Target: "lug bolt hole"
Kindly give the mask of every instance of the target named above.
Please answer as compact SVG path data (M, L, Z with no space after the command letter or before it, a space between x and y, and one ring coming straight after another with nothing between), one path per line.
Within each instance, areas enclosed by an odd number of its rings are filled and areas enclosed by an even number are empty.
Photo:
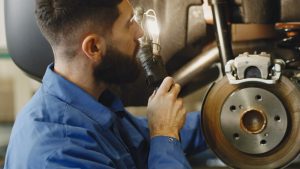
M276 122L280 122L281 120L280 116L276 115L274 118L274 119Z
M233 136L234 140L239 140L240 137L238 133L234 133Z
M256 101L262 101L262 96L260 95L256 95L255 98Z
M262 145L266 145L267 143L267 141L265 140L261 140L260 143Z
M236 106L232 105L230 107L230 111L234 112L235 110L236 112Z

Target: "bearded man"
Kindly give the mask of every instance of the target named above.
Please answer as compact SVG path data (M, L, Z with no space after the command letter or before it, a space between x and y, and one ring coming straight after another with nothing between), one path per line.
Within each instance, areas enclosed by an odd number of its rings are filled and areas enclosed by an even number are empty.
M49 65L44 76L42 85L29 102L19 114L14 125L7 152L5 163L5 169L66 169L77 168L88 169L137 168L142 169L191 168L185 156L205 149L206 147L200 128L200 122L199 113L190 113L187 117L182 99L177 97L181 87L170 77L165 78L160 87L149 98L147 110L147 119L135 117L127 112L119 99L108 90L108 86L112 84L122 84L134 81L138 76L140 67L135 57L139 45L137 39L143 35L143 31L134 20L132 7L127 0L36 0L36 19L41 31L51 45L54 53L54 63Z

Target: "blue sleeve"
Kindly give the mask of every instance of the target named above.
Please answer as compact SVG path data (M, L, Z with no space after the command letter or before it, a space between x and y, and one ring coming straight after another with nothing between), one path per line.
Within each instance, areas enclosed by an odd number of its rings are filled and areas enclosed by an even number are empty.
M189 169L191 168L187 160L186 159L184 152L183 154L182 148L180 142L176 139L171 137L161 136L156 136L151 139L149 156L148 161L148 168L151 169Z
M68 129L65 130L65 137L59 139L53 138L45 138L44 142L49 148L52 147L52 152L51 150L49 154L45 160L45 169L80 169L92 169L96 168L107 169L113 169L117 167L113 161L104 153L103 149L94 139L89 131L84 128L77 127L71 126L64 126ZM41 154L40 152L36 154Z
M66 144L63 149L58 150L51 154L46 160L45 169L76 169L74 168L87 169L97 168L106 169L112 169L116 168L111 160L105 155L99 152L92 150L90 150L85 147L70 143L71 144Z
M200 112L193 112L187 114L186 121L184 126L181 130L180 134L181 142L182 149L183 149L186 155L191 155L197 153L198 153L207 149L207 146L202 132L201 125L201 119ZM134 117L132 115L132 118L135 122L140 128L141 133L147 138L150 139L147 119Z
M201 126L200 112L194 112L192 113L188 113L184 127L182 128L180 133L181 143L183 149L186 155L191 155L203 151L208 148L207 147L202 131Z
M186 155L190 155L204 151L207 147L201 128L201 121L199 112L194 112L192 113L188 113L185 124L180 133L181 138L181 142L173 138L168 137L164 136L158 136L150 139L148 126L147 119L143 118L137 118L132 116L133 121L140 127L140 131L149 139L150 143L150 149L148 161L148 169L159 169L163 168L169 169L167 168L173 169L190 168L189 164L186 159Z

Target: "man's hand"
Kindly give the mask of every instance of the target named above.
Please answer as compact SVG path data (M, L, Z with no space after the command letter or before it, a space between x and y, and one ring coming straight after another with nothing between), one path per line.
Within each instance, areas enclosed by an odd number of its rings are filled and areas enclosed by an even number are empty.
M180 85L175 83L172 77L166 77L159 88L151 95L148 101L147 111L148 123L150 131L150 137L159 136L168 136L173 137L179 139L179 130L183 127L185 120L186 115L186 111L183 104L183 100L181 98L177 98L180 91Z

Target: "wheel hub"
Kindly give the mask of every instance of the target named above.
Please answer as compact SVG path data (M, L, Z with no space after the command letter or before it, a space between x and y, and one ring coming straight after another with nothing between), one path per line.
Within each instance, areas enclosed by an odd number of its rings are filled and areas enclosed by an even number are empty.
M203 133L205 137L206 141L209 146L224 163L234 168L253 169L278 168L284 167L296 158L300 151L300 93L298 87L286 77L282 76L276 84L266 84L258 82L248 82L237 84L230 84L226 76L213 86L212 86L203 104L201 117Z
M268 91L263 89L250 87L251 88L246 88L233 92L226 100L222 108L221 117L221 127L224 134L227 140L233 144L237 149L245 153L254 154L260 154L268 152L280 144L286 132L287 128L287 114L285 109L283 105L279 99L273 94ZM278 117L281 120L277 120Z

